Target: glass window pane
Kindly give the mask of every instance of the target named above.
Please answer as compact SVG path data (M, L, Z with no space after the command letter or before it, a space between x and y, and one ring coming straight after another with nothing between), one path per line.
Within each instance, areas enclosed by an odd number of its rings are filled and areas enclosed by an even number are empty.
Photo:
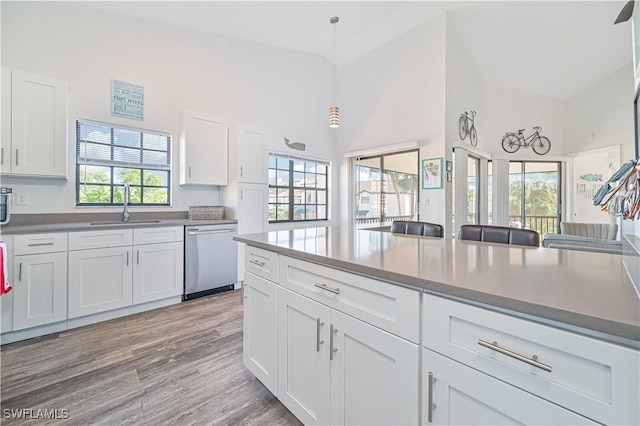
M305 219L308 220L312 220L316 219L316 206L306 206L306 212Z
M278 157L277 158L277 168L281 170L289 170L290 161L288 158Z
M305 173L305 186L309 188L315 188L316 186L316 175L314 174Z
M298 160L293 160L293 167L294 171L304 171L305 169L305 165L304 161Z
M79 203L110 203L111 193L111 186L95 185L87 185L81 184L79 187Z
M294 172L293 177L293 186L296 187L304 187L305 185L305 174L303 173L298 172Z
M277 168L276 167L276 157L270 155L268 158L268 168L273 169Z
M103 160L107 161L111 160L111 145L103 145L99 144L91 143L80 142L79 147L79 162L82 163L82 161L86 159Z
M81 140L96 142L99 142L105 144L111 144L111 131L110 127L85 123L80 126L80 134L79 136Z
M117 145L135 148L140 148L141 133L140 132L124 129L114 128L114 144Z
M166 187L169 186L169 171L153 170L143 170L143 184L146 186L162 186ZM145 200L146 203L146 197Z
M279 203L284 203L288 204L289 202L289 198L290 190L288 189L280 189L278 190L277 201Z
M268 170L269 185L271 186L275 186L276 184L276 171L271 169Z
M278 220L276 212L277 212L276 205L272 204L269 204L268 211L269 209L269 220L271 221Z
M299 190L299 189L293 191L293 203L296 204L304 204L304 199L305 191L303 190Z
M289 185L289 179L290 173L287 171L282 171L278 170L277 173L277 183L276 181L277 186L284 186L288 187Z
M322 220L327 219L327 207L323 205L318 205L317 208L317 219Z
M316 178L316 187L319 188L327 188L326 176L324 175L317 175Z
M141 185L141 169L119 168L114 168L114 183L122 185L126 183L134 185Z
M80 165L79 183L111 183L111 171L110 167L88 166Z
M169 202L168 195L168 188L161 188L143 187L142 192L143 199L145 204L166 204Z
M323 165L317 165L316 172L320 174L327 174L327 166Z
M314 190L307 190L305 196L305 200L306 204L316 204L316 191Z
M142 163L146 164L150 164L165 165L169 164L169 158L167 153L165 152L152 151L142 150L143 156Z
M327 204L327 202L326 195L327 195L326 191L322 191L318 190L316 193L317 203L320 204ZM369 203L369 201L366 202Z
M141 151L136 149L132 149L117 147L113 147L113 159L116 161L121 161L131 163L140 163L140 155Z
M168 151L168 137L166 136L144 133L143 134L143 147L146 149L151 149L155 150Z
M478 224L478 211L479 199L478 195L479 187L478 175L479 165L479 159L470 156L468 157L467 193L467 224Z
M304 220L305 218L305 213L306 209L304 205L294 205L294 215L293 219L296 220Z
M314 173L316 172L317 164L313 162L305 162L305 171L309 173Z
M278 220L291 220L291 219L289 215L289 205L287 204L278 204L277 207L277 214Z

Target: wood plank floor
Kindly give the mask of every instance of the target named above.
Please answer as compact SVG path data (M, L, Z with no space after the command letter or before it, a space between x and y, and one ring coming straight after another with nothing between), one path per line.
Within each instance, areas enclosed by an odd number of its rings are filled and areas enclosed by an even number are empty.
M158 425L167 424L300 425L298 421L242 364L242 307L240 291L236 290L90 326L3 346L0 354L1 388L1 402L0 423L5 424L132 424ZM23 420L7 419L5 409L27 409L68 410L69 418L64 421Z

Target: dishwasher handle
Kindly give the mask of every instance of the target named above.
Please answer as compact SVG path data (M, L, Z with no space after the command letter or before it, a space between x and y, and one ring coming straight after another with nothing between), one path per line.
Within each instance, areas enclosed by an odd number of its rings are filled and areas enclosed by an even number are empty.
M237 231L234 229L230 229L212 230L202 230L194 229L196 230L191 230L187 231L187 235L195 235L210 234L225 233L233 232Z

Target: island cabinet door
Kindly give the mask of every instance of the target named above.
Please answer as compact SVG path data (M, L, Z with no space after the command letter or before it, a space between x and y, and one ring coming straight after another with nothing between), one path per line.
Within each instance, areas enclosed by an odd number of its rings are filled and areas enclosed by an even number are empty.
M459 363L430 350L423 348L423 360L422 425L438 424L443 425L502 425L525 424L554 425L598 424L588 419L486 374Z
M378 424L391 425L404 425L419 424L419 347L415 344L400 338L340 312L332 310L330 331L335 334L329 342L329 351L333 351L331 363L331 425L374 425Z
M277 293L275 284L246 272L242 289L244 309L243 360L245 365L265 386L272 393L277 396L277 368Z
M282 288L278 286L278 398L304 425L326 425L330 423L330 379L329 342L330 308Z

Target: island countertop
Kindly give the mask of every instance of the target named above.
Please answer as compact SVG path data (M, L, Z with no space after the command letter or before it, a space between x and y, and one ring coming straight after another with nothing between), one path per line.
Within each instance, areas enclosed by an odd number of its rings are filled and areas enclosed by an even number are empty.
M458 298L500 309L504 309L569 328L576 327L592 335L618 343L640 347L640 298L623 265L621 255L495 244L449 239L419 237L341 227L321 227L236 236L237 241L285 255L394 283Z

